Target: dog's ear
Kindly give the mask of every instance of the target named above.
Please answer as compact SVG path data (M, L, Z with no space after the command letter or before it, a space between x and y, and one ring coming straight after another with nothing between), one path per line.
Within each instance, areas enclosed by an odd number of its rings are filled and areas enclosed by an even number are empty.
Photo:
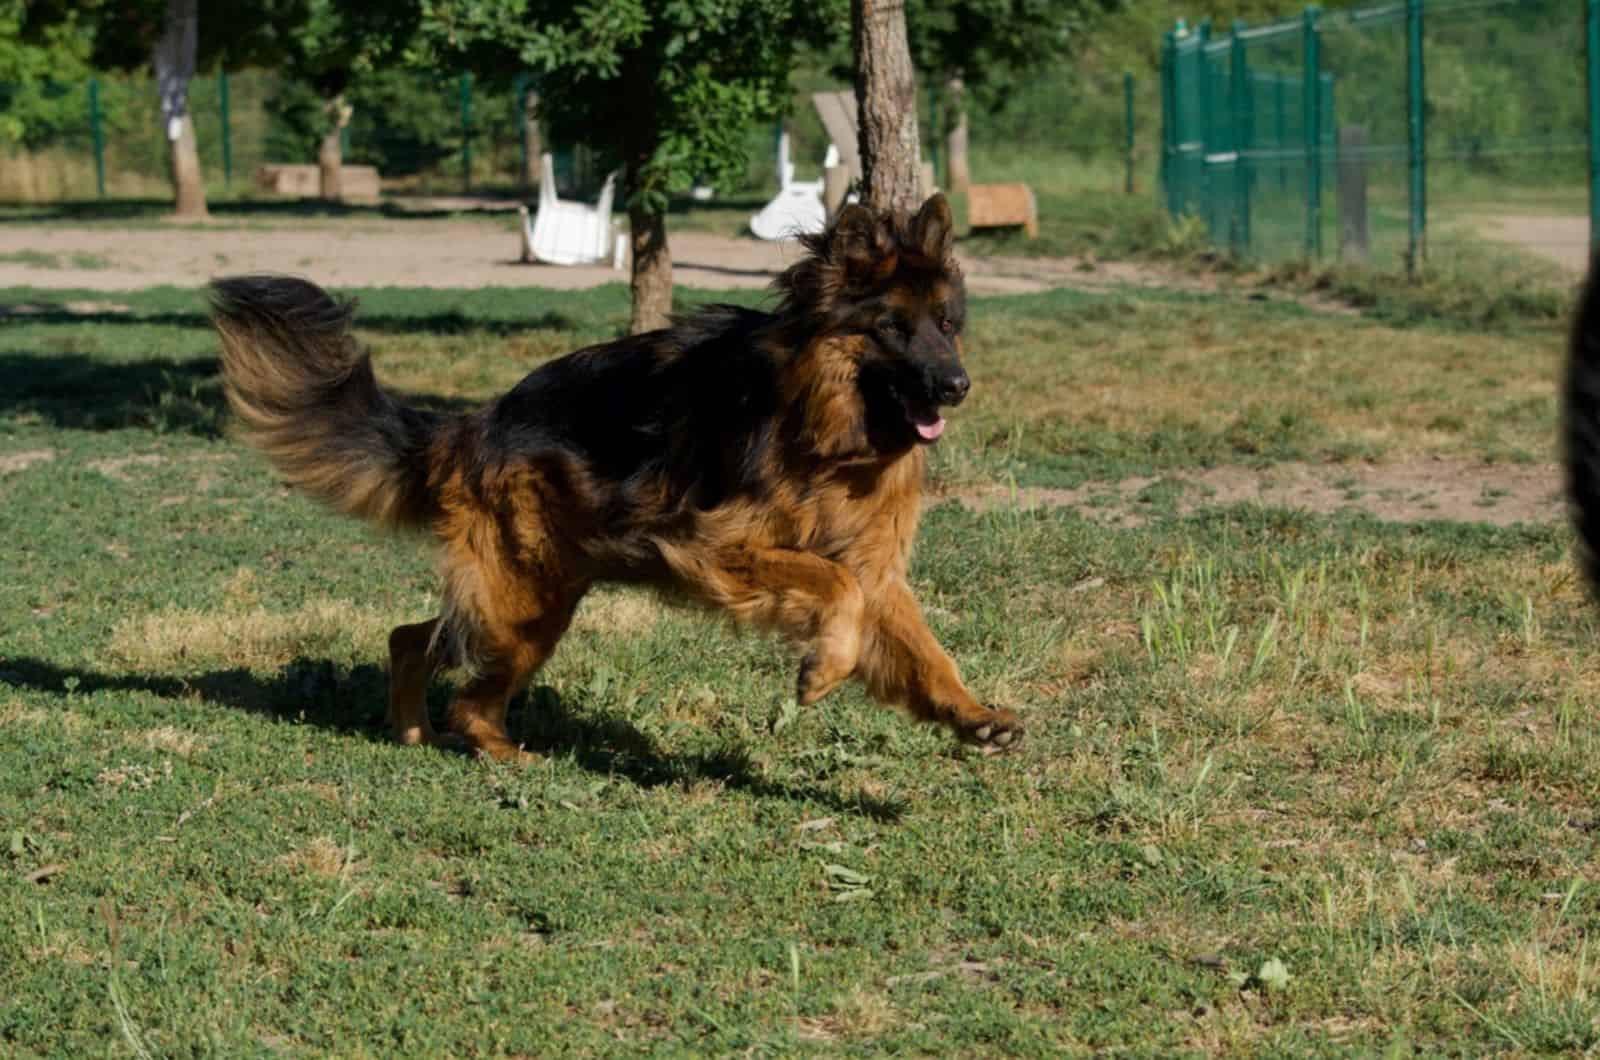
M950 251L954 229L953 216L946 197L941 193L936 193L926 200L913 220L911 228L912 241L919 253L936 261L942 261Z
M870 286L890 276L897 266L897 246L886 220L861 204L848 204L841 212L834 225L830 245L832 259L842 267L847 283L853 287Z

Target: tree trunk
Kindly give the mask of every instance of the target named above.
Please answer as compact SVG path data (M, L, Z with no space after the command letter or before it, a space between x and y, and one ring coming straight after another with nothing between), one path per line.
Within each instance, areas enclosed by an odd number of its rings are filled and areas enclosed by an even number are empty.
M181 119L178 129L180 136L169 140L169 163L175 191L174 218L181 220L205 221L209 219L205 192L192 119L186 112Z
M664 213L646 210L631 198L629 208L632 260L631 284L632 290L632 313L629 332L636 334L665 327L669 324L673 298L672 266Z
M665 212L666 192L655 156L659 145L659 132L653 120L656 109L658 71L634 56L623 62L621 85L625 98L635 101L632 120L623 129L624 185L630 223L632 312L629 333L636 334L668 326L673 296L671 257L668 245Z
M950 121L950 127L946 138L947 180L949 192L954 195L966 195L970 185L970 172L968 160L968 125L963 82L959 76L952 76L946 84Z
M160 97L164 134L169 146L169 164L175 191L175 217L184 220L203 220L208 216L193 125L187 109L187 87L195 71L198 30L198 0L167 0L162 36L154 44L152 62Z
M867 205L880 210L914 211L921 204L922 192L914 73L909 52L903 0L852 0L852 38L858 118L858 138Z
M526 93L522 125L523 163L521 182L525 194L531 196L540 178L543 149L541 132L537 116L538 94L530 90Z
M331 125L319 144L318 157L320 198L325 201L336 202L342 200L342 136L351 112L341 93L326 101L325 108Z

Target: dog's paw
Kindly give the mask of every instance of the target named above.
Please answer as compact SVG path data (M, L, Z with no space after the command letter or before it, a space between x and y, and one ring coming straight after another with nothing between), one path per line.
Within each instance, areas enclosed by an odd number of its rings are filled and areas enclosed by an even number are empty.
M961 732L963 741L978 747L986 754L998 753L1015 749L1020 743L1025 731L1024 723L1014 712L1003 708L995 708L975 725Z
M848 676L848 671L841 672L841 667L827 665L816 651L807 653L801 661L797 679L796 698L800 706L809 706L817 702L838 687Z

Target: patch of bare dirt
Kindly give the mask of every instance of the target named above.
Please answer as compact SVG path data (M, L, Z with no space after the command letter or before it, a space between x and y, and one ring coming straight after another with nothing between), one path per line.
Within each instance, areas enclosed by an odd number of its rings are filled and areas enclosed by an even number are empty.
M22 471L37 464L53 461L56 452L52 449L38 449L36 450L26 450L12 453L0 454L0 475L8 474Z
M1561 473L1558 464L1491 464L1457 459L1436 458L1371 465L1322 465L1288 462L1263 469L1230 466L1090 483L1074 489L979 487L952 491L932 500L955 499L970 509L982 511L1000 507L1072 507L1087 516L1112 525L1133 526L1145 523L1154 506L1147 492L1167 484L1177 487L1176 509L1181 513L1244 502L1326 514L1345 510L1360 511L1390 522L1447 521L1507 525L1551 522L1566 518Z
M1590 249L1589 219L1581 215L1563 214L1498 214L1484 219L1482 225L1484 234L1492 238L1516 244L1564 267L1575 275L1580 275L1586 270Z

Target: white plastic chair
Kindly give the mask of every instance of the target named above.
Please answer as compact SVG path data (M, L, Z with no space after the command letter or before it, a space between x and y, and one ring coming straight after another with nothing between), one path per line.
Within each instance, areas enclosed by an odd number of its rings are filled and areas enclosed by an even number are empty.
M611 216L616 176L615 171L607 176L595 206L557 198L552 154L546 153L541 158L541 185L537 213L531 219L526 206L519 207L523 228L523 260L560 265L586 265L612 261L615 268L613 229Z
M756 237L766 240L792 239L799 235L821 232L826 226L826 211L823 199L823 181L797 182L793 180L794 167L790 159L789 134L781 133L778 146L778 171L780 186L779 194L750 219L750 230ZM830 143L824 166L838 165L838 149Z

